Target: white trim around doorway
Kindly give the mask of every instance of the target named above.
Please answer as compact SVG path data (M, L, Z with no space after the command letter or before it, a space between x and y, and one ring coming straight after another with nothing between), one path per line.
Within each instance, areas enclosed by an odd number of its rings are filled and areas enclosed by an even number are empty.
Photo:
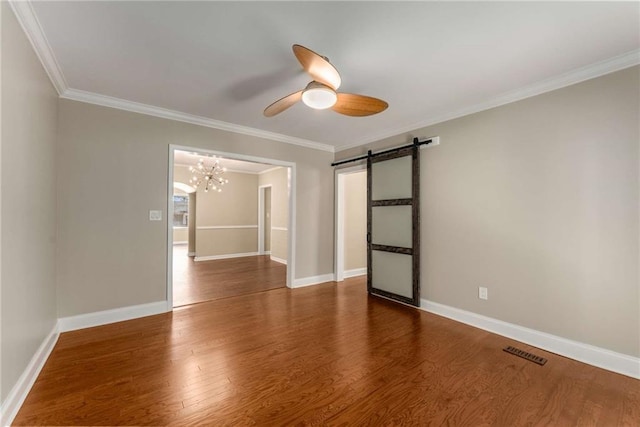
M286 285L289 289L294 287L295 267L295 261L296 215L296 163L285 161L241 154L217 151L203 148L183 146L181 145L169 144L169 155L167 192L168 196L167 201L167 276L166 295L167 311L173 311L173 228L170 220L173 216L173 205L172 201L173 187L174 151L179 150L197 152L205 154L214 155L229 159L269 164L280 167L286 167L288 170L289 209L288 230L290 231L288 235L288 246L286 280Z

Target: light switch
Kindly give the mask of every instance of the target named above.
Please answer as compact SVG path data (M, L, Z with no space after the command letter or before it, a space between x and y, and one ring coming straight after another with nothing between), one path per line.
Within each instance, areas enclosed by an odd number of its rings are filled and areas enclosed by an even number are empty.
M152 221L161 221L162 219L162 211L160 210L150 210L149 213L149 220Z

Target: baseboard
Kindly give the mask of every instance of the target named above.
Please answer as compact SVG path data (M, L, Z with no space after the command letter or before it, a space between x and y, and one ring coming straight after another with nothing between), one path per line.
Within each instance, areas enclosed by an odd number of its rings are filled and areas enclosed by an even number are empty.
M640 358L631 356L553 335L506 322L460 309L422 299L420 308L426 311L485 330L534 346L553 353L604 369L634 378L640 379Z
M350 278L365 275L367 274L367 268L365 267L363 268L359 268L355 269L347 270L344 271L344 278Z
M58 326L59 332L64 332L108 324L153 315L164 313L168 310L166 300L156 302L114 309L61 318L58 321Z
M208 256L195 256L194 261L205 261L225 259L238 258L243 257L256 256L260 254L257 252L250 252L248 253L242 253L228 254Z
M272 256L270 256L270 258L271 260L282 264L287 265L287 260L280 258Z
M173 245L175 246L180 245L187 245L188 243L188 241L173 241Z
M18 380L11 390L2 404L0 412L0 426L10 426L32 387L55 345L59 336L58 324L56 324L52 330L43 341Z
M328 282L335 281L335 275L332 273L328 274L320 275L316 276L312 276L304 278L294 279L292 288L297 288L315 285Z

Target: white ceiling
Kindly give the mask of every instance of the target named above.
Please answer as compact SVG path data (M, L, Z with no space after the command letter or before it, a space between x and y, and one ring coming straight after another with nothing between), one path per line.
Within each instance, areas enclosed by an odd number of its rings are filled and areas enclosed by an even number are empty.
M31 2L32 8L18 3L12 3L62 96L125 108L289 142L311 145L331 151L364 143L573 83L640 62L640 2L215 2L108 2ZM301 69L290 48L297 42L329 58L343 76L340 91L364 94L385 99L391 106L382 114L361 118L345 117L331 111L316 111L299 104L273 118L265 118L261 111L274 100L303 88L310 79Z
M274 165L252 162L224 158L219 156L215 156L196 152L191 152L179 150L174 150L174 164L177 165L196 166L200 159L204 159L204 164L210 166L214 164L216 158L219 161L220 165L230 171L257 174L276 167Z

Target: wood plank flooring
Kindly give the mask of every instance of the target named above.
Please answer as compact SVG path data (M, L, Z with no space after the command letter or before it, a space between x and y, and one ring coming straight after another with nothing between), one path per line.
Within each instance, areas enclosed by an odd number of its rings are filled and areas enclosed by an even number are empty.
M173 302L175 307L228 297L241 295L279 288L284 288L286 284L286 265L270 260L270 256L255 256L229 259L195 262L192 257L187 256L187 245L175 245L173 249Z
M431 314L367 295L363 277L346 280L343 284L331 283L293 290L279 289L188 306L170 313L63 334L15 420L15 425L170 425L183 426L314 425L555 426L637 426L640 419L640 381L605 371ZM501 351L510 344L549 359L543 367Z

